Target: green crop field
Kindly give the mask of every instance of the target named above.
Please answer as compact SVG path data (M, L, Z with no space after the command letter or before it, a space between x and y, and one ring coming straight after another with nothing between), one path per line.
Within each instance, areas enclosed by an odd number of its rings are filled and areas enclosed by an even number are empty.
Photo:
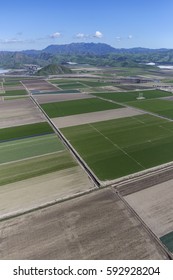
M101 180L110 180L114 179L149 168L168 162L173 161L173 123L169 121L152 116L146 115L140 115L140 116L124 118L120 119L107 121L61 129L62 132L97 176Z
M14 96L23 95L27 95L27 91L25 90L8 90L5 92L5 96Z
M28 138L22 139L23 140L18 140L3 142L0 143L0 164L5 163L12 161L15 161L23 159L32 157L46 154L64 150L64 147L56 135L50 134L52 135L47 135Z
M26 100L30 98L27 96L8 96L3 98L5 99L3 100L9 100L22 99L26 99Z
M80 91L75 89L76 90L73 89L71 90L60 90L53 92L49 92L45 91L45 92L32 91L32 95L51 95L54 94L52 95L56 94L54 95L59 94L64 94L68 93L66 94L71 93L80 93Z
M170 252L173 252L173 231L161 237L160 239L165 246L167 247Z
M61 170L75 166L76 166L76 163L69 153L67 151L63 151L60 153L55 153L50 155L46 155L34 158L23 160L13 163L4 164L0 164L0 185L4 185L10 183L42 175Z
M88 87L83 84L79 82L77 82L75 83L67 84L69 83L65 84L66 83L62 84L59 84L58 87L60 87L62 90L71 89L83 88Z
M67 79L49 79L49 82L53 84L59 84L70 83L68 84L75 82L76 82L78 81L73 78L69 78Z
M101 97L115 101L119 102L123 102L136 101L139 96L140 92L142 94L145 99L160 98L160 97L173 96L171 93L158 90L150 90L144 91L140 90L142 91L123 92L111 93L110 92L106 93L97 93L93 95L100 97Z
M110 83L106 82L92 81L82 81L82 83L90 87L98 87L112 85Z
M167 117L171 119L173 119L173 101L157 99L153 100L146 100L138 101L140 100L133 102L129 102L127 103L128 105L136 107L150 112L156 113L162 116Z
M49 124L45 122L41 123L31 124L14 127L4 128L0 129L0 142L5 141L7 141L20 138L35 136L44 134L53 133L53 131Z
M57 102L42 104L41 106L46 113L52 118L56 117L72 115L98 111L102 111L112 109L121 108L122 106L112 103L96 98L89 98L87 99L82 99L70 101Z

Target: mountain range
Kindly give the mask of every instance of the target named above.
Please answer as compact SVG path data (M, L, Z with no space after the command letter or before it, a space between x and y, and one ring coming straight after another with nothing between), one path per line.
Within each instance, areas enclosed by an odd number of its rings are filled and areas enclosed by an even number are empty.
M144 63L153 62L161 64L173 64L173 49L160 49L138 48L123 49L115 48L107 44L101 43L70 43L72 44L56 45L51 45L42 50L29 50L14 52L4 51L0 51L0 67L9 68L21 68L25 64L37 64L41 66L45 66L52 63L64 64L70 61L78 63L87 63L92 65L105 66L134 66L140 63Z

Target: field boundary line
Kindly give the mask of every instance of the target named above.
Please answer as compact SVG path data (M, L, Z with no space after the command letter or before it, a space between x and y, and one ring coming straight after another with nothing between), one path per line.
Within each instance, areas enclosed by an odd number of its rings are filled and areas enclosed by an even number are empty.
M33 97L31 93L30 97L33 103L35 103L38 108L46 118L47 120L47 121L53 129L58 137L61 141L71 153L77 162L83 169L87 174L88 176L98 188L101 186L101 182L97 177L92 171L86 163L81 157L78 153L73 147L60 130L54 123L47 114L42 108L38 102Z
M127 156L132 160L138 164L138 165L144 169L146 169L146 168L131 156L129 154L116 144L109 138L105 136L105 135L92 125L91 124L87 124L94 129L108 141L114 146L116 147Z

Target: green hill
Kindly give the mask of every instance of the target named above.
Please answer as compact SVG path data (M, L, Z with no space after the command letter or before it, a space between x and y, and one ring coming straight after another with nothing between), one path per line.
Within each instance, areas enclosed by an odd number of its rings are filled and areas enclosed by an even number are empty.
M64 74L68 74L72 73L72 70L67 67L61 65L55 64L50 64L37 71L36 75L42 76L55 75Z

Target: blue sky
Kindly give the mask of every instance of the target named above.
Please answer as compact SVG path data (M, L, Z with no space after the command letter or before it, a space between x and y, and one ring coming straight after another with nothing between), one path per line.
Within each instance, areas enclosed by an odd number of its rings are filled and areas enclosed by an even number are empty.
M97 42L106 43L118 48L144 47L155 48L173 48L173 0L43 0L7 0L1 2L0 19L0 50L13 50L36 49L42 49L51 44L64 44L74 42Z

